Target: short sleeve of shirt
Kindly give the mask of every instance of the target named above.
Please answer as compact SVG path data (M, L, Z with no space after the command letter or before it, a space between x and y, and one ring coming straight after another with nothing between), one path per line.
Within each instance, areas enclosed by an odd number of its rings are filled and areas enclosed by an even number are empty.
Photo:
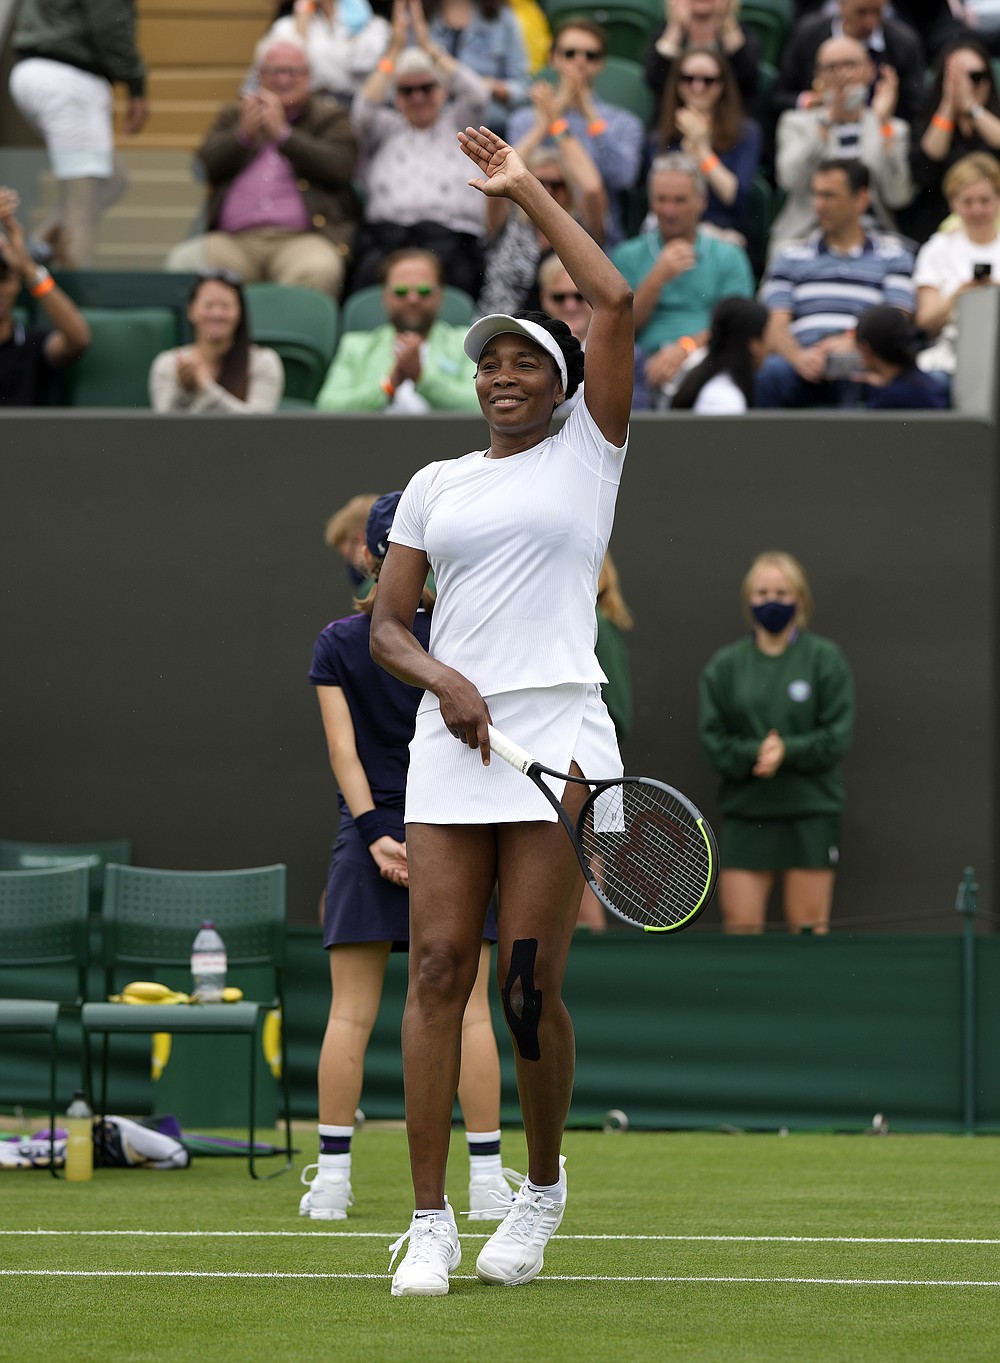
M582 400L574 407L557 437L587 469L598 473L601 477L617 484L620 480L622 468L627 449L628 437L622 447L616 447L607 441L586 407L586 391Z
M784 252L779 252L768 271L760 291L760 301L773 311L778 310L794 313L794 289L789 260Z
M940 287L944 285L947 272L942 257L942 247L946 243L936 234L921 247L917 255L914 269L913 282L915 287L928 286Z
M309 673L309 681L314 685L340 687L342 683L337 643L332 626L328 626L315 641L312 664Z
M424 531L425 521L425 491L437 465L432 464L418 471L409 481L398 504L388 538L391 543L399 543L408 547L425 551Z
M885 303L908 313L914 312L915 301L913 276L914 263L913 256L908 252L900 252L892 258L885 275L883 285L883 294Z

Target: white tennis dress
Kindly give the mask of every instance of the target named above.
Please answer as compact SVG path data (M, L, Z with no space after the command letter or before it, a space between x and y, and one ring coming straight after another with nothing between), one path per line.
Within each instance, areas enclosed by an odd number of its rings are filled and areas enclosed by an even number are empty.
M429 641L430 654L468 678L486 699L494 725L548 766L565 772L574 758L587 776L616 776L623 772L614 729L599 690L605 679L594 652L598 576L611 533L621 471L627 447L608 444L581 401L559 431L524 453L490 460L484 450L424 467L408 483L394 518L389 541L425 551L434 572L438 592ZM427 691L420 705L410 755L405 821L441 824L555 820L555 812L531 783L497 757L485 768L478 753L454 738L442 723L437 698Z

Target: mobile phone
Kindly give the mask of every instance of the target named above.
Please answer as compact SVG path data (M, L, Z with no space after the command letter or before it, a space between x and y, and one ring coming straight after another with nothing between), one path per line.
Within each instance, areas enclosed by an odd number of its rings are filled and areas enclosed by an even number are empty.
M991 279L991 262L979 262L974 264L973 269L973 280L977 282Z
M862 368L860 353L856 350L831 352L826 357L824 376L827 380L846 379L850 378Z

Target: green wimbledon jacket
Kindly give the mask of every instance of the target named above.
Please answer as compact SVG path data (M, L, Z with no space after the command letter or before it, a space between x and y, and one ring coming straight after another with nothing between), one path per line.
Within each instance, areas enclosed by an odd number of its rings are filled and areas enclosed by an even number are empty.
M316 401L317 409L329 411L384 411L390 401L381 385L393 367L393 344L396 333L392 325L386 324L372 331L347 332L341 337L335 357ZM480 412L475 390L475 365L465 354L463 348L465 329L440 321L433 324L427 338L427 358L415 390L436 410Z

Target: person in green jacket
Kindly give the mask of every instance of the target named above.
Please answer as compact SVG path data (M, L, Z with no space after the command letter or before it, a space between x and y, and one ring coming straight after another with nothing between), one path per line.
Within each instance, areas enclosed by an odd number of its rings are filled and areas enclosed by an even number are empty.
M43 234L52 247L52 264L64 267L86 267L95 261L100 216L122 195L128 182L124 164L115 152L112 86L119 83L127 87L128 97L122 128L127 135L137 134L147 121L146 68L136 44L135 0L21 0L12 41L15 62L10 75L10 93L22 116L43 136L59 192L57 214Z
M726 932L754 933L763 931L768 900L776 881L782 881L785 920L791 931L828 932L839 847L840 817L844 803L841 763L851 745L854 717L854 688L850 668L837 645L806 630L812 611L812 596L803 566L789 553L769 551L757 556L742 583L742 602L753 634L716 652L703 671L700 682L699 727L701 743L708 761L721 776L720 904Z
M465 329L439 320L443 285L441 265L437 257L424 249L403 248L387 256L382 266L383 302L387 323L370 331L351 331L344 334L316 402L317 409L328 411L386 411L409 414L441 410L480 412L474 384L475 367L463 351Z

